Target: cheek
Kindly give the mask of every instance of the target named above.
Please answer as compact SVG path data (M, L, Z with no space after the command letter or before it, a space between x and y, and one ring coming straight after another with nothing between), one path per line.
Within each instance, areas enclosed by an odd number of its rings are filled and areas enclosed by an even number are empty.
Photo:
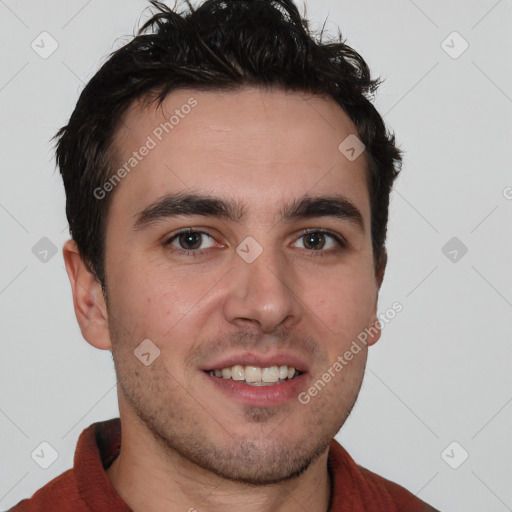
M174 333L179 330L184 319L197 315L200 310L202 299L207 303L207 298L213 287L220 277L211 273L190 269L175 269L169 264L144 261L137 264L128 262L123 269L119 268L112 273L111 286L113 291L111 303L116 305L116 313L123 322L139 335L164 341Z
M338 277L330 277L324 281L322 287L316 280L316 288L304 296L304 302L335 338L339 342L340 338L345 341L350 341L369 325L374 312L376 295L376 285L374 279L370 277L364 279L353 274L345 274Z

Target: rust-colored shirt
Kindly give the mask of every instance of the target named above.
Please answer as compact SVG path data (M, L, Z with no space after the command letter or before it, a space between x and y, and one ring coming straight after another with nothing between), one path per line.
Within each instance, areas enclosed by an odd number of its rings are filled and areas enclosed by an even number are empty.
M84 430L79 437L74 457L74 467L66 471L41 488L29 499L24 499L8 512L131 512L130 508L119 495L109 480L105 471L112 463L119 453L121 442L121 423L118 417L106 421L94 423ZM328 467L333 481L332 500L329 512L439 512L416 497L404 488L357 465L343 447L333 439L330 446L328 461Z

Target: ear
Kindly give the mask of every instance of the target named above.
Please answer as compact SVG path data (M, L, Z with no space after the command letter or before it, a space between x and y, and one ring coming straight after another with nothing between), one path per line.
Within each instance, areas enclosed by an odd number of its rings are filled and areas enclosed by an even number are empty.
M108 318L106 305L101 286L93 274L89 270L83 261L75 241L69 240L63 245L63 255L67 273L71 284L75 314L81 330L82 335L87 342L96 348L107 350L111 348L111 343L108 328Z
M368 337L367 340L367 345L370 346L376 343L380 339L381 333L381 323L377 316L378 296L383 280L387 263L387 252L383 249L380 257L377 264L376 273L377 292L376 293L373 316L371 323L367 330Z

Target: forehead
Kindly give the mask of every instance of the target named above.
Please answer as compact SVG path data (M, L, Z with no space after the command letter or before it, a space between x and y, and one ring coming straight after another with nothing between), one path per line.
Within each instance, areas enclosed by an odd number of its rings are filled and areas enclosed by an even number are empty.
M258 208L261 214L291 198L306 195L342 194L357 204L364 216L369 215L365 154L351 162L337 148L350 135L356 134L356 129L351 120L334 100L300 92L270 91L247 89L235 92L201 91L188 89L172 92L157 109L156 104L136 102L126 112L115 138L115 169L126 168L122 181L117 186L113 200L118 206L117 210L128 214L173 191L190 191L235 199Z

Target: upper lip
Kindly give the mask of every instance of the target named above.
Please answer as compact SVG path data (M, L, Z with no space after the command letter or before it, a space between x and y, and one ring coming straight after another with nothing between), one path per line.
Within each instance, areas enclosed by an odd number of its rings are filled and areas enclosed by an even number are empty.
M234 354L221 360L210 363L201 368L204 371L227 368L237 365L248 366L255 366L263 368L274 366L280 366L285 365L292 367L301 372L308 372L308 366L304 358L294 354L285 352L279 352L272 355L264 355L253 352L242 352L244 353Z

